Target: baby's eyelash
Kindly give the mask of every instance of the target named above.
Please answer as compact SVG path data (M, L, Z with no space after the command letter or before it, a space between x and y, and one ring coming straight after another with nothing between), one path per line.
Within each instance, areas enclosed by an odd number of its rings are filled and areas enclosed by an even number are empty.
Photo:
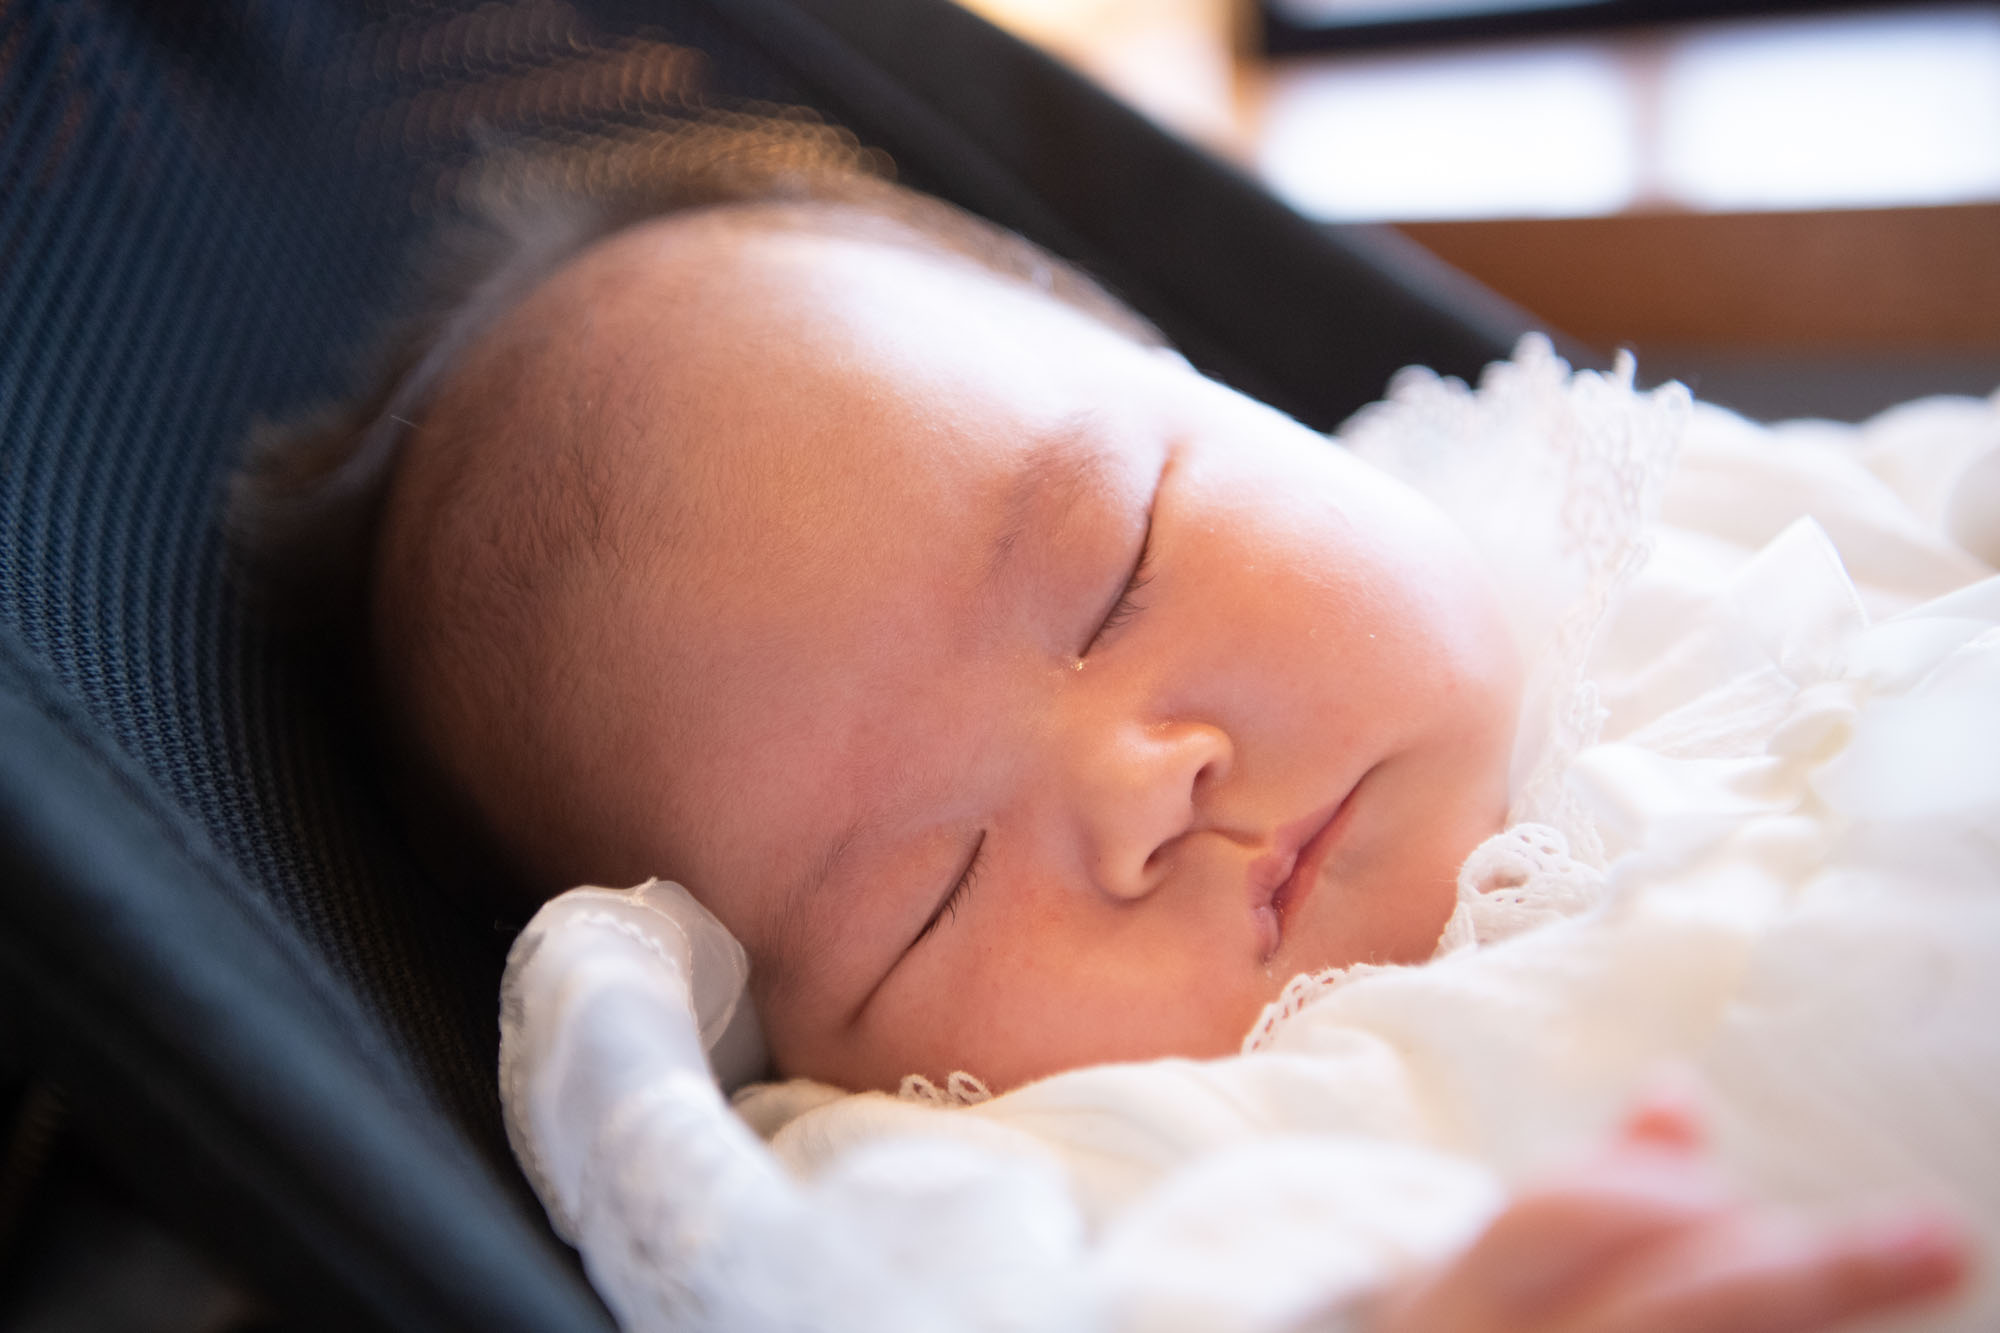
M1084 649L1082 656L1087 656L1105 636L1126 623L1145 607L1137 598L1137 594L1150 582L1152 519L1150 510L1138 559L1119 597Z
M949 916L955 919L959 905L969 893L983 864L983 850L986 835L983 829L967 863L951 890L912 943L912 949L931 934Z

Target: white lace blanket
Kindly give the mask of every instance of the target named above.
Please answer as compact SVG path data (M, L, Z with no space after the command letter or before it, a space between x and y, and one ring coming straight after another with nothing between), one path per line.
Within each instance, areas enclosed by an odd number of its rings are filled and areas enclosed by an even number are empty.
M1343 434L1363 454L1413 479L1461 519L1508 588L1522 642L1547 648L1526 708L1539 724L1516 762L1518 827L1474 853L1442 956L1421 968L1359 969L1296 981L1233 1058L1080 1069L985 1101L974 1079L896 1099L794 1083L747 1090L732 1117L702 1067L688 1011L686 927L563 927L561 907L529 929L510 966L503 1016L503 1090L517 1151L628 1328L1100 1328L1217 1330L1347 1326L1382 1280L1464 1242L1522 1174L1595 1138L1662 1060L1693 1068L1710 1090L1723 1165L1754 1193L1816 1211L1933 1195L1956 1203L2000 1260L2000 1253L2000 750L2000 399L1913 403L1860 429L1802 422L1768 430L1675 396L1636 395L1622 379L1569 375L1542 345L1529 344L1473 391L1414 373ZM2000 1327L2000 1289L1989 1276L1936 1327Z

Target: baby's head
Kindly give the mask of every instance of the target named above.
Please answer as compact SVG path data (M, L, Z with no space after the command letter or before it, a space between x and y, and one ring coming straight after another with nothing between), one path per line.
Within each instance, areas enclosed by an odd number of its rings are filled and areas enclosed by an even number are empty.
M998 1087L1095 1060L1229 1053L1291 975L1330 966L1427 958L1451 909L1458 862L1502 820L1518 682L1511 644L1466 546L1430 506L1287 418L1202 377L1100 293L1013 240L920 206L805 201L700 208L630 225L566 258L456 353L402 439L375 528L368 611L374 675L404 752L476 822L531 886L679 879L746 945L765 1036L780 1070L861 1088L965 1068Z

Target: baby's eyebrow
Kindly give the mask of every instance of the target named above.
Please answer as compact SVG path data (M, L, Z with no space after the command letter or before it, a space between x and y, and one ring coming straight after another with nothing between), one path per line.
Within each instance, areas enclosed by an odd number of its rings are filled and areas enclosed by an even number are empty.
M1006 482L998 508L1001 518L995 530L979 592L984 597L1003 585L1023 538L1035 527L1038 516L1046 514L1044 521L1059 528L1080 499L1105 484L1112 470L1105 452L1079 446L1079 440L1094 429L1093 415L1085 411L1066 418L1025 454L1021 465Z

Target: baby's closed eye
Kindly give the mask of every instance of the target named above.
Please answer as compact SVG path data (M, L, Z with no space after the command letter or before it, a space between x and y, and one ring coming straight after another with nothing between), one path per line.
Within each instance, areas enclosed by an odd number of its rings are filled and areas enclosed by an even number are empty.
M913 950L935 931L948 918L955 919L959 907L970 892L981 870L986 834L983 829L975 841L971 852L956 880L912 941L906 953Z
M1154 513L1157 506L1157 485L1153 499L1149 500L1137 555L1116 599L1104 616L1078 656L1079 661L1089 656L1102 642L1145 608L1137 596L1152 579Z
M1152 516L1150 508L1138 556L1117 598L1078 657L1085 658L1106 638L1144 609L1136 595L1151 581L1152 535Z

